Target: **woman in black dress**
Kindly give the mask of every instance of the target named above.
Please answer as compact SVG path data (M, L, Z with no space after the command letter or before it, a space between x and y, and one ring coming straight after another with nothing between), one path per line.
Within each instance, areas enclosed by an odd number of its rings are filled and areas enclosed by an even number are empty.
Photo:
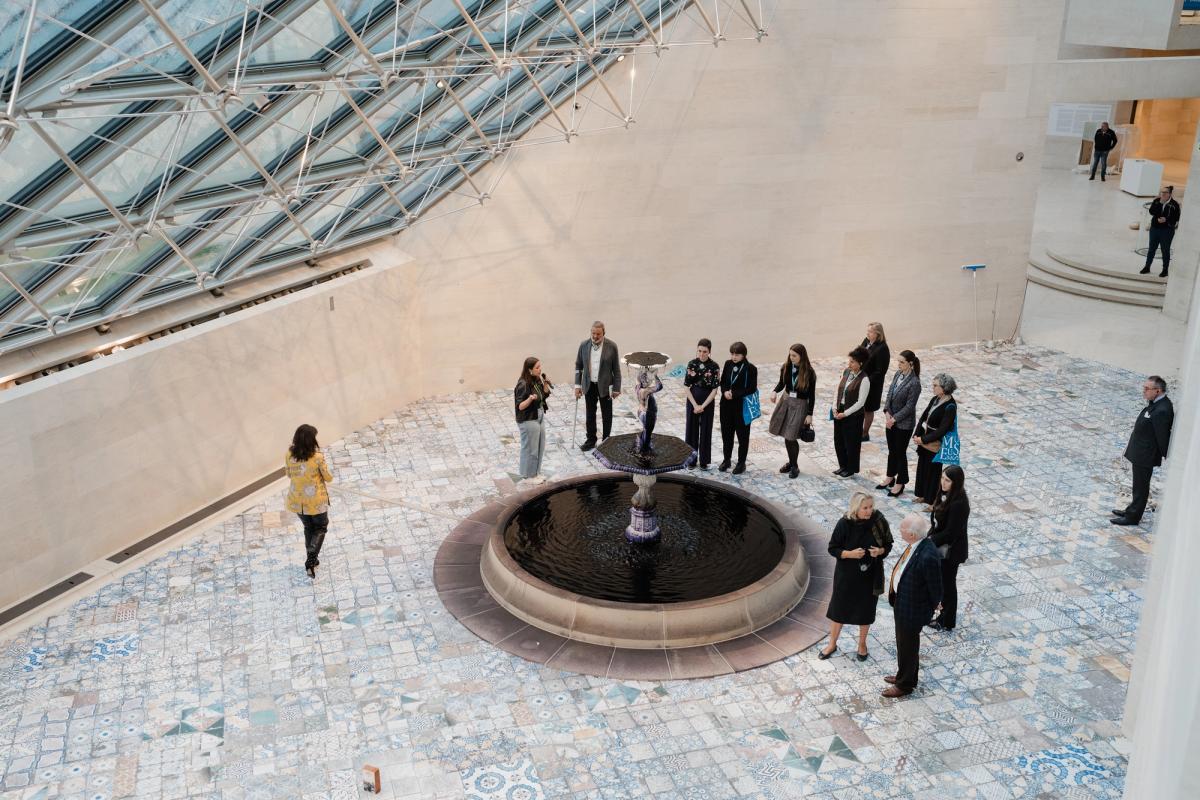
M843 625L859 625L857 657L860 662L868 658L867 639L870 625L874 623L878 598L883 592L883 562L892 548L893 540L887 520L874 506L873 498L864 491L852 494L848 512L835 526L827 550L837 561L827 616L832 622L828 646L817 656L823 661L837 652L837 644Z
M804 431L811 429L813 408L815 404L816 374L810 363L805 346L799 343L791 345L787 358L781 367L778 381L770 398L775 407L770 420L769 432L784 439L788 461L779 471L794 479L799 475L798 462L799 446L798 441ZM810 435L807 441L813 441Z
M744 398L757 391L757 368L747 360L748 352L745 344L739 341L730 345L730 359L724 363L720 381L721 398L719 408L723 447L723 459L718 468L722 472L730 469L731 459L735 434L738 442L738 459L731 474L743 474L749 445L750 423L745 422L743 412Z
M887 344L883 327L880 322L870 322L867 327L866 336L860 346L868 352L869 358L863 369L870 379L870 387L864 407L862 435L862 441L870 441L870 431L875 411L880 409L884 382L890 359L890 350Z
M953 395L957 385L952 377L944 373L940 373L932 379L931 389L934 396L920 417L913 438L917 445L917 466L914 487L914 502L932 504L938 496L942 465L932 460L940 449L941 439L955 427L957 408Z
M965 474L958 465L950 465L945 467L940 478L940 491L933 506L929 537L942 553L942 574L943 596L940 614L928 626L938 630L952 631L956 624L957 600L956 576L960 565L968 559L968 545L967 528L970 511L969 499L965 490Z

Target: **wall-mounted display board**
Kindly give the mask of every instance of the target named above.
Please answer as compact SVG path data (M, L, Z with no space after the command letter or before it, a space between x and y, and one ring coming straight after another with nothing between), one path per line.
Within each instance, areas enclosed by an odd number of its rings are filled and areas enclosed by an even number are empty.
M1051 136L1067 136L1080 139L1084 133L1084 125L1089 122L1112 121L1114 109L1112 104L1091 104L1053 103L1050 110L1047 134Z

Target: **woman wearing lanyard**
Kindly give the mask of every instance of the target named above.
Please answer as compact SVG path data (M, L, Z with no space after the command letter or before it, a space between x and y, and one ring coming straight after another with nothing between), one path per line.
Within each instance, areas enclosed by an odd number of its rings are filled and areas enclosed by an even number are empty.
M720 416L723 445L723 460L718 468L721 472L729 470L735 434L738 441L738 461L731 474L743 474L749 445L750 423L744 422L743 399L757 391L757 368L747 360L748 351L744 343L738 341L729 346L730 358L724 363L721 375L720 386L721 391Z
M916 422L915 408L921 392L919 380L921 362L911 350L902 350L896 361L896 369L883 406L885 414L886 439L888 447L887 480L875 487L879 489L888 489L889 496L898 497L902 494L909 479L907 452Z
M687 364L684 381L685 391L685 442L698 452L700 469L708 470L711 460L711 443L715 404L720 392L720 367L710 358L711 340L702 337L697 344L697 357Z
M839 468L833 474L843 478L859 473L862 438L862 412L871 388L871 378L862 370L869 360L869 354L863 347L857 347L848 354L848 361L838 386L832 415L834 422L834 442Z
M520 454L519 473L525 483L543 483L546 479L539 474L545 450L545 436L544 413L549 409L545 399L550 395L552 386L547 376L543 375L540 359L531 356L525 359L520 377L514 390L515 415L520 434Z
M784 438L788 461L779 471L788 474L792 480L799 476L797 460L799 451L798 439L811 429L812 413L815 402L815 391L816 377L803 344L794 344L789 348L788 359L781 365L779 380L771 396L771 402L776 404L770 420L769 433Z

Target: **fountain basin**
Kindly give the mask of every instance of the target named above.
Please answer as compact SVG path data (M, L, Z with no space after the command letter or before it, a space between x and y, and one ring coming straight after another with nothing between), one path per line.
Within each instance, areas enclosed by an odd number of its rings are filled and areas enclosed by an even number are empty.
M564 588L530 573L515 559L505 538L512 538L513 522L525 509L545 501L547 495L564 491L563 486L550 486L524 498L522 503L500 515L483 544L480 562L481 580L494 601L517 618L540 629L568 639L599 645L633 649L685 648L728 641L772 625L790 612L803 598L809 583L809 570L800 541L803 522L797 514L724 484L688 476L662 478L659 488L680 487L743 505L750 515L770 522L772 534L780 538L768 564L751 564L744 585L691 599L674 600L689 595L675 590L660 593L658 602L631 602L609 599L586 583L580 587ZM571 490L593 486L608 487L630 482L625 475L605 475L574 483ZM596 504L600 511L612 508L611 500L605 499ZM700 544L706 532L700 530ZM663 542L670 549L673 540Z

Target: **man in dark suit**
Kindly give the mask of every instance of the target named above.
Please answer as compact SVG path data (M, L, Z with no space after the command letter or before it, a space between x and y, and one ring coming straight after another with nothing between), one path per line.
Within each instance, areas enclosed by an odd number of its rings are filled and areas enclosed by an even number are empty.
M1123 456L1131 462L1133 483L1131 503L1124 509L1112 509L1114 516L1110 521L1113 525L1138 525L1148 502L1153 468L1160 465L1167 456L1169 442L1174 415L1172 401L1166 396L1167 387L1163 378L1153 374L1143 382L1143 395L1148 405L1139 413Z
M574 384L576 400L586 397L586 439L580 450L588 451L596 446L596 405L600 405L603 424L603 440L610 436L612 421L612 401L620 397L621 377L617 345L605 337L605 327L602 321L595 321L592 326L590 338L583 341L578 350L575 365Z
M932 618L942 599L941 558L935 545L927 538L929 523L923 515L913 513L904 518L900 526L901 536L907 546L890 573L888 598L894 613L898 668L896 674L883 679L892 686L882 691L882 696L892 698L907 696L913 692L918 682L920 635L922 629Z

